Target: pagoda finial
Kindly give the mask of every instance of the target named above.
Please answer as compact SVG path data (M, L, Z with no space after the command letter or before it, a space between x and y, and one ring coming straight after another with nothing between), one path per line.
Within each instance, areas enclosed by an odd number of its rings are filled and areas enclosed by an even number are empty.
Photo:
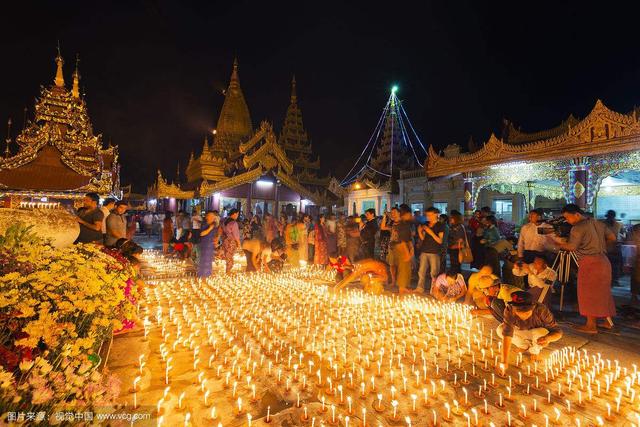
M239 87L239 79L238 66L238 62L237 57L234 57L233 68L232 74L230 79L229 88L230 89L235 88L233 89L238 89Z
M5 152L5 156L7 159L10 155L11 132L11 128L12 122L11 118L9 118L7 124L7 134Z
M60 44L58 40L57 53L57 55L55 59L55 61L57 65L57 69L55 78L54 82L57 87L64 87L64 82L63 67L64 61L61 55Z
M76 66L73 74L73 78L72 95L75 98L79 98L80 96L79 82L80 78L79 69L79 64L80 60L79 58L79 54L77 54L76 57Z
M180 177L180 164L178 161L176 173L176 177L175 182L178 183L179 183Z
M297 103L296 81L295 75L295 73L292 78L291 85L291 104L293 104Z

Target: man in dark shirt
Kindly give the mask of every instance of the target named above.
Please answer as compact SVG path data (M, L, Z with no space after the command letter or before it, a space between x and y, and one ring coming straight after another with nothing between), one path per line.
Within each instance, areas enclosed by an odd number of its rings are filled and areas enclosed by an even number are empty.
M503 322L496 330L498 336L503 339L502 348L502 362L505 366L508 362L511 347L512 343L521 351L529 351L532 360L537 360L540 352L548 344L559 340L563 334L549 309L544 305L533 301L532 295L524 291L518 291L511 294L511 299L504 311Z
M367 209L365 212L365 222L361 225L360 236L361 242L360 259L369 259L374 257L374 252L376 235L378 230L378 226L376 218L375 209Z
M418 273L418 284L415 291L424 292L427 275L429 273L429 284L431 284L440 273L440 268L445 229L443 224L439 220L439 215L440 211L434 207L430 207L425 211L427 218L427 223L418 225L419 246L420 254L420 261Z
M399 206L400 218L400 222L396 225L397 239L390 242L391 245L392 257L397 268L396 279L400 294L409 293L410 291L408 288L411 281L411 269L414 252L412 241L412 236L411 227L413 220L410 207L405 204Z
M83 202L83 206L85 209L80 213L78 213L77 220L80 226L80 233L75 243L103 243L102 227L104 216L102 212L98 207L99 201L99 195L96 193L87 193L84 197Z

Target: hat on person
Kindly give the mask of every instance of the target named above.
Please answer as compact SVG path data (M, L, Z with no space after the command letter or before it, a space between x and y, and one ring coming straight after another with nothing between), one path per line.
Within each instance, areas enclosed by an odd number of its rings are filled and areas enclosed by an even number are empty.
M520 311L525 311L529 309L533 306L533 298L531 294L527 292L523 291L516 291L511 294L511 301L507 303Z
M480 289L485 289L489 288L493 286L499 286L501 283L499 278L495 275L491 274L492 275L487 275L481 276L478 280L477 287Z

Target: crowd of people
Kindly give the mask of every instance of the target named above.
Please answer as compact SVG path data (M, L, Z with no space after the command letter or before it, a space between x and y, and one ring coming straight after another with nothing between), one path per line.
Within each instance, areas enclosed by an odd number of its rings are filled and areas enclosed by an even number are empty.
M399 293L426 293L443 302L462 302L473 305L475 314L491 314L502 324L497 332L504 340L505 361L512 345L536 355L547 344L560 338L561 334L549 309L549 299L557 282L557 272L551 266L558 251L571 252L578 262L576 294L579 313L587 319L577 330L590 334L597 333L598 328L611 328L616 310L610 287L620 274L619 242L623 237L623 227L615 219L615 212L610 211L604 220L596 220L572 203L563 207L562 216L568 232L564 239L559 237L555 226L546 221L541 210L534 209L529 212L527 222L521 226L516 238L504 235L495 216L488 207L478 210L466 221L461 213L454 210L447 215L432 206L423 212L412 212L408 205L402 204L378 216L373 208L360 215L321 214L315 218L307 214L287 215L244 215L234 208L222 216L216 211L208 211L203 215L166 212L159 231L165 253L195 260L199 278L212 275L212 263L216 256L224 260L226 273L230 273L234 266L234 254L245 253L247 271L268 271L280 269L285 262L295 266L311 264L337 269L337 289L359 279L369 289L396 288ZM127 202L107 198L100 207L98 194L88 193L78 214L80 233L77 241L99 243L111 248L128 237L131 222L126 220ZM140 216L144 233L152 234L157 219L149 213ZM637 298L640 281L640 268L634 268L631 275L632 298ZM628 230L626 237L640 245L640 224ZM470 276L463 275L462 264L469 264Z

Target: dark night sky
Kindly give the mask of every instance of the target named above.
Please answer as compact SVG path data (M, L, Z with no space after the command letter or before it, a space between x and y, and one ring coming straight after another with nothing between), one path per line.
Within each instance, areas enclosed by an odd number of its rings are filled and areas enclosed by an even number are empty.
M584 2L519 2L501 3L478 1L360 4L298 1L294 3L236 1L199 2L133 1L121 2L22 1L15 5L4 4L0 23L1 55L0 118L12 117L20 129L25 105L32 112L39 85L53 82L56 39L60 41L66 62L66 79L69 84L76 52L80 54L82 79L95 131L120 147L124 185L132 182L141 193L154 178L157 167L173 178L178 160L184 168L191 150L200 150L205 133L215 126L234 55L239 57L241 84L256 127L263 118L272 121L279 132L289 97L289 80L296 73L299 98L308 131L326 170L342 178L366 143L394 82L400 84L399 94L423 142L441 148L453 142L465 145L470 135L478 142L485 141L492 131L498 133L505 116L529 131L555 126L571 113L584 117L599 97L612 109L625 112L640 102L640 49L636 10L630 10L632 3L600 2L592 6Z

